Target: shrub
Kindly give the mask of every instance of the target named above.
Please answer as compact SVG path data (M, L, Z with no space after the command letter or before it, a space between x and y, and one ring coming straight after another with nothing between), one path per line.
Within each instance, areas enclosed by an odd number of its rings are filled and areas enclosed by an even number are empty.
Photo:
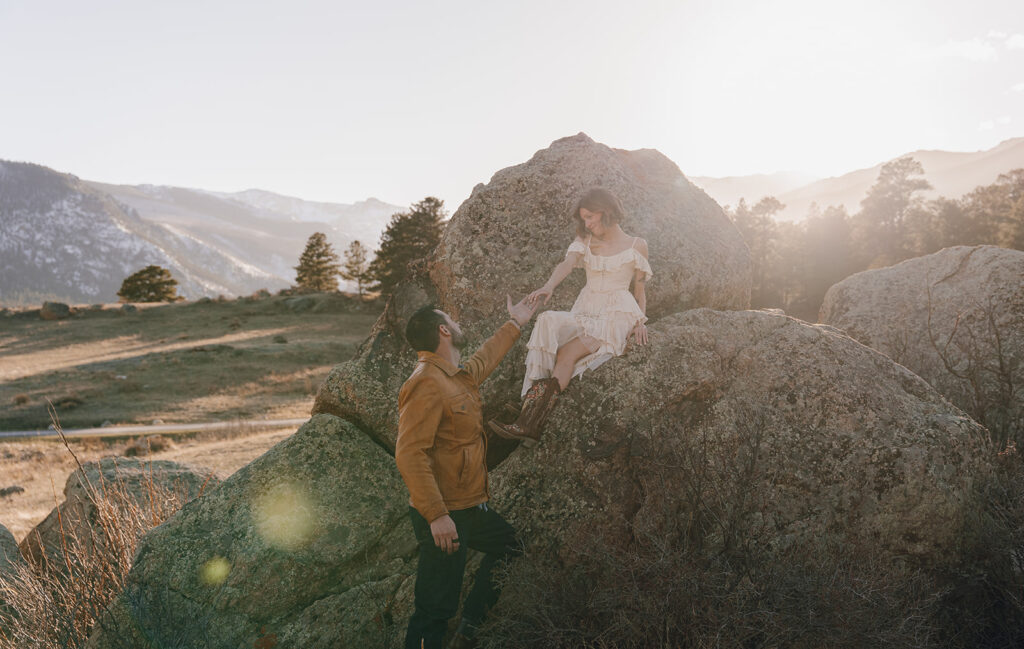
M962 560L943 576L947 589L941 602L940 617L944 624L943 635L956 647L1016 648L1024 646L1024 459L1011 441L998 456L989 475L980 477L970 503L964 508L967 517L960 553Z
M62 552L60 558L46 558L39 564L17 566L9 577L0 576L0 597L14 613L0 628L0 646L24 649L63 649L84 647L89 635L109 605L123 590L139 539L151 528L163 522L183 504L186 497L149 480L145 501L139 503L124 483L91 484L86 477L87 494L95 509L95 516L90 525L80 526L86 532L74 533L67 521L60 521ZM68 451L74 456L59 426L55 423Z
M117 294L124 302L172 302L180 300L177 294L177 281L173 279L168 270L156 265L149 265L126 278Z
M53 405L58 408L65 410L73 409L84 404L85 403L83 399L75 395L65 395L53 401Z
M174 447L173 442L167 437L160 435L151 435L138 438L130 442L126 447L124 451L124 455L129 457L138 456L145 456L166 450Z

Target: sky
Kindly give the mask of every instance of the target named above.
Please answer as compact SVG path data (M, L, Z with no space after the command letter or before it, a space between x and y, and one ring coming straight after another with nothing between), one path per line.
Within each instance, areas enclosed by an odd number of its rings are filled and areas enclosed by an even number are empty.
M291 0L287 2L0 0L0 159L37 163L91 180L128 184L148 183L230 191L258 188L312 200L348 203L372 197L403 206L431 195L443 198L450 212L499 169L523 162L556 139L581 132L616 149L659 149L689 176L728 176L789 170L821 176L838 175L920 149L976 151L1024 134L1024 3L1019 0L929 1L728 0L669 1L369 2Z

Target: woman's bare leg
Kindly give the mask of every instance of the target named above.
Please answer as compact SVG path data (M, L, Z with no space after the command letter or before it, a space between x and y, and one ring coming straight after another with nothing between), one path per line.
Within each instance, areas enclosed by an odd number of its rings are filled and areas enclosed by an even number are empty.
M552 376L558 380L561 391L566 388L573 374L576 362L594 351L594 340L587 335L587 341L580 337L574 338L557 349L556 360Z

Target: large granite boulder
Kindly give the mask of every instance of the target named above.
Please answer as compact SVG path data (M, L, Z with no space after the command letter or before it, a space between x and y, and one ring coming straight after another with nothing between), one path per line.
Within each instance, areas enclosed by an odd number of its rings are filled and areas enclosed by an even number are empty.
M494 499L510 510L528 538L567 545L581 527L622 525L623 534L630 528L657 529L682 512L695 471L706 472L707 488L724 494L747 488L761 500L760 521L770 523L773 543L832 534L837 541L870 540L881 556L949 558L956 549L961 504L988 452L983 429L907 369L829 327L810 325L787 316L755 311L724 312L700 309L663 318L651 327L651 343L625 360L568 387L557 407L543 443L534 450L515 452L492 477ZM678 464L678 471L661 471L666 464Z
M72 309L66 303L53 302L45 301L40 311L40 317L44 320L58 320L65 319L73 315Z
M988 246L958 246L885 268L858 273L833 286L826 294L818 320L839 328L857 340L876 349L920 375L945 396L991 430L999 439L1024 442L1024 252Z
M651 345L574 383L561 398L540 447L516 450L492 475L493 504L521 529L530 551L509 576L513 593L522 567L576 561L596 534L625 549L638 538L663 539L686 556L740 556L745 566L729 577L748 590L758 590L763 575L791 567L806 547L860 548L871 560L823 566L856 586L868 584L879 602L893 602L894 593L878 586L875 573L891 565L910 565L939 571L958 564L975 481L985 475L992 451L985 430L904 367L833 329L766 312L699 309L662 318L651 326ZM294 435L199 499L143 539L125 592L92 640L93 649L136 646L142 636L154 646L398 647L410 610L415 545L405 514L407 494L390 455L362 429L330 415L316 415ZM850 615L845 626L821 624L797 646L849 645L863 619ZM816 602L837 592L828 573L807 580ZM679 542L680 528L702 524L700 546ZM873 614L871 623L890 633L889 619Z
M507 292L519 296L543 285L575 236L575 226L567 214L585 188L603 186L619 196L627 216L622 226L627 233L645 238L649 242L650 261L655 274L648 284L648 314L653 318L691 308L741 309L749 307L751 261L742 237L718 204L686 179L674 163L656 150L625 151L598 144L582 133L556 141L525 163L498 171L487 184L477 185L468 199L459 207L445 230L428 271L444 308L467 323L496 323L495 305ZM551 299L553 308L568 310L585 281L581 271L565 282Z
M103 499L116 506L138 505L144 512L150 507L152 495L162 490L168 491L184 501L194 498L204 489L211 489L220 481L208 470L165 460L154 461L124 457L110 457L87 463L70 475L64 487L65 500L61 503L23 539L20 547L24 556L37 566L62 567L63 549L73 537L87 547L102 535L97 518L97 499Z
M0 524L0 576L5 577L9 577L17 565L23 565L25 561L11 532L4 526Z
M331 415L316 415L295 434L225 480L219 487L186 505L177 515L145 536L139 546L126 589L90 642L93 648L160 646L243 648L257 646L320 648L389 646L400 631L389 621L408 614L410 559L416 547L407 518L407 496L392 458L358 428Z
M564 629L590 630L590 637L622 637L623 625L664 626L664 632L643 632L650 642L697 646L714 640L728 646L872 646L874 639L919 636L917 646L930 646L923 636L945 622L936 602L951 587L945 576L960 573L981 533L970 518L982 508L975 486L989 476L996 457L985 430L909 370L829 327L764 312L727 312L699 309L663 318L650 327L651 345L569 387L555 409L541 445L512 453L492 475L493 501L525 535L531 560L515 564L496 620L499 646L528 647L542 635ZM756 631L714 625L732 618L750 621ZM843 613L832 620L818 605L826 601Z
M622 228L647 240L654 276L647 286L648 315L653 319L688 308L744 309L749 306L751 271L749 252L737 230L716 203L686 179L675 164L655 150L624 151L599 144L582 134L556 141L524 163L498 171L487 185L479 184L452 217L433 256L418 267L413 278L397 290L356 358L335 368L320 389L312 413L332 413L360 424L388 448L393 448L397 427L395 403L400 385L409 374L417 356L404 341L404 325L414 310L432 301L459 321L472 347L486 338L506 319L505 294L520 297L541 286L564 255L576 233L567 212L585 189L598 184L611 190L621 199L627 216ZM485 417L492 417L507 402L518 403L526 348L518 346L484 388ZM546 309L569 310L585 280L583 271L575 271L556 291ZM530 325L523 332L524 341L530 334Z

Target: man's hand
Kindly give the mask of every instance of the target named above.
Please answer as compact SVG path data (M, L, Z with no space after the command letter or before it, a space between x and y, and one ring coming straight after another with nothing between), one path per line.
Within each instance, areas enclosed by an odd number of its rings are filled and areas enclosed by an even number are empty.
M459 542L457 530L454 522L448 514L445 514L430 523L431 532L435 543L441 550L448 554L451 554L459 549Z
M507 300L507 309L510 316L513 319L521 326L526 324L532 317L540 305L539 301L535 301L532 307L528 304L528 297L525 297L514 305L510 296L506 294Z

